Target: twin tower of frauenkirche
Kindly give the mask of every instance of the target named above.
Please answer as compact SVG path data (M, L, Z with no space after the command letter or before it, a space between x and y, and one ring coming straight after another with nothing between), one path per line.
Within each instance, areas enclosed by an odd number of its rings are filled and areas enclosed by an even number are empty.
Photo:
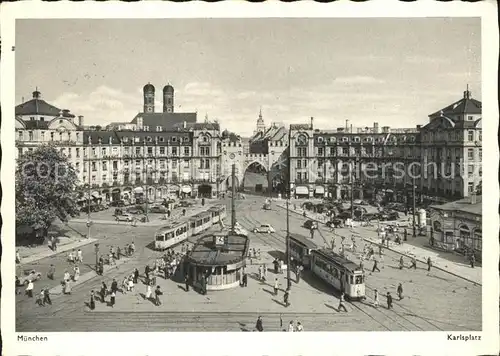
M143 87L144 109L144 113L155 113L155 88L152 84L148 83ZM169 84L163 88L163 112L168 113L174 113L174 88Z

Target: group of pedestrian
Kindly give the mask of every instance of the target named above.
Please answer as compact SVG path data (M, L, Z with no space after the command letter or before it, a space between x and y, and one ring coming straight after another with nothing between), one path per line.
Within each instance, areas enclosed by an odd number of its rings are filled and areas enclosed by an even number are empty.
M295 324L293 320L289 323L287 332L300 332L304 331L304 329L300 321L299 321ZM258 332L263 332L264 330L262 316L258 316L256 323L255 328ZM280 318L280 328L284 327L283 326L283 322L281 316Z
M49 288L46 287L40 291L40 293L37 297L36 303L40 306L44 306L47 304L52 305L52 302L50 298L50 293Z

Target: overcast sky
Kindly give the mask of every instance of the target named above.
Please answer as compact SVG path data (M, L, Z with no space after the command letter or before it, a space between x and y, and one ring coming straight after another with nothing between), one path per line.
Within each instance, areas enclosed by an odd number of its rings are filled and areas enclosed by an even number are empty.
M114 121L129 121L143 108L142 87L150 81L156 88L156 111L162 111L162 87L169 82L175 89L175 111L198 111L198 120L202 121L207 113L209 119L218 119L225 128L248 136L253 130L261 106L265 122L301 123L315 117L315 126L325 128L341 127L347 118L356 126L371 126L373 122L394 127L410 127L427 122L427 115L461 98L468 83L474 98L481 100L480 75L480 19L429 19L235 19L101 20L17 20L16 31L16 105L31 98L31 93L37 85L45 100L62 109L68 108L75 114L85 116L86 123L102 125Z

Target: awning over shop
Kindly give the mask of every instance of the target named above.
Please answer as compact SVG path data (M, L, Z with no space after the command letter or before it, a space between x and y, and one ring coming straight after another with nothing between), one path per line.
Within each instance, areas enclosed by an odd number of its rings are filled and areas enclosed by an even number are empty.
M323 186L318 186L316 187L315 188L315 194L324 194L325 192L325 190Z
M92 193L92 197L97 199L101 197L100 193L96 191L95 191L93 192Z
M184 193L191 193L192 189L191 186L189 186L185 185L184 187L183 185L181 191Z
M309 188L306 186L297 186L295 190L295 194L302 195L309 195Z
M145 190L141 187L138 187L134 188L134 193L137 194L142 194L144 191Z

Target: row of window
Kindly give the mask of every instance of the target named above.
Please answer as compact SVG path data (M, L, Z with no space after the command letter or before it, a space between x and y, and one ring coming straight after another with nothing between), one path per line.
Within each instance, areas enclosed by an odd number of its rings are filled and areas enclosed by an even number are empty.
M71 130L65 133L61 132L52 131L50 132L49 133L50 141L64 141L72 141L73 137ZM17 136L18 141L24 141L25 136L25 132L19 129L18 134L18 138ZM27 131L28 135L27 140L29 141L33 141L34 139L34 132L32 131ZM40 131L40 141L45 141L46 137L45 134L47 133L44 131ZM76 131L75 136L75 141L79 141L80 137L80 133Z
M456 130L454 131L449 131L429 132L423 135L423 141L427 142L440 141L464 141L463 130ZM482 130L467 130L467 141L469 142L482 141Z

